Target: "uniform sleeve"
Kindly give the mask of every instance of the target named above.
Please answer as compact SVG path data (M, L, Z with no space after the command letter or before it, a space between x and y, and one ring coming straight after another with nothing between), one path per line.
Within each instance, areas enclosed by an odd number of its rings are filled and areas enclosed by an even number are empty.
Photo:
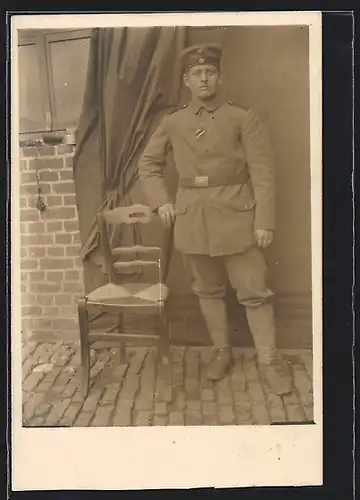
M150 207L153 211L165 204L172 202L167 190L164 178L163 172L166 165L166 156L170 146L170 139L166 127L166 116L161 122L158 128L150 139L145 149L138 162L138 171L141 184Z
M275 184L273 158L270 142L266 129L256 114L251 109L247 114L243 123L242 128L243 143L250 177L253 189L256 204L254 229L275 230L276 225L275 216Z

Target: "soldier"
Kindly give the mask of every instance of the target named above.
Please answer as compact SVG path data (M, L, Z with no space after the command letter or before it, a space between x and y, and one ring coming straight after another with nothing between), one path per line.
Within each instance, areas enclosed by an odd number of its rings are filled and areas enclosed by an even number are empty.
M219 97L221 48L214 43L186 48L181 55L184 71L183 79L192 96L188 105L164 117L138 162L139 176L150 206L158 214L166 227L174 223L174 246L183 254L185 263L192 276L194 293L198 296L202 313L215 349L215 354L207 369L207 376L214 381L222 378L230 367L232 359L225 299L227 275L240 303L244 306L256 349L259 366L273 391L278 394L290 392L290 379L277 350L273 308L270 300L274 293L266 285L266 265L262 251L273 243L275 227L274 172L270 145L265 128L253 110L246 110L230 102L225 102ZM163 175L167 154L171 149L179 176L178 189L174 206L167 190Z

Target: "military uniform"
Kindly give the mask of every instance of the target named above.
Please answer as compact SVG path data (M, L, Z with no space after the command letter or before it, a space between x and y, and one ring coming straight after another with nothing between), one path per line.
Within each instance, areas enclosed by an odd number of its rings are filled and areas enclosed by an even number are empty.
M255 345L265 356L274 350L275 333L271 306L267 302L273 294L266 284L266 266L263 255L256 245L253 229L275 230L275 195L273 162L270 144L265 128L254 111L245 109L231 102L225 102L216 96L208 102L193 97L188 105L163 118L157 130L150 140L138 163L139 175L151 209L156 210L161 206L172 202L167 190L163 175L168 152L172 151L179 178L179 184L175 202L176 218L174 230L175 246L182 253L193 280L193 291L198 295L202 311L215 347L222 348L229 346L227 315L224 302L226 273L237 293L238 300L247 308L249 324L254 336ZM206 46L187 49L187 54L196 65L214 63L218 54Z
M202 103L194 99L187 106L170 115L164 117L159 127L148 143L139 164L139 171L151 207L155 210L160 206L171 202L162 175L167 152L172 149L175 163L179 176L179 186L176 199L175 245L184 254L204 254L212 256L229 255L245 251L255 244L253 233L254 228L275 230L274 182L273 167L269 143L265 129L256 115L252 110L247 111L231 103L215 99L208 103ZM216 184L218 178L218 185L205 186L209 180Z

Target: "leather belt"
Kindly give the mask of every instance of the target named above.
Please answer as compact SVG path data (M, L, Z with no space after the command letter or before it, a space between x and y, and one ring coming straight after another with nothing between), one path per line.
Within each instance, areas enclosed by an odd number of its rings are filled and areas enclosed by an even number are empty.
M231 185L244 184L249 184L249 178L247 172L243 172L242 174L234 175L214 174L216 175L206 176L184 177L179 178L179 187L190 187L197 188L210 187Z

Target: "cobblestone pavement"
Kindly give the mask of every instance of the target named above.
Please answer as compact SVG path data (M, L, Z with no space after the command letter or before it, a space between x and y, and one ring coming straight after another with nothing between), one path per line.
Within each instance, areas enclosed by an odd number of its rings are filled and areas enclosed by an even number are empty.
M77 345L61 343L51 344L28 342L23 347L23 425L28 427L41 426L113 426L186 425L264 425L277 422L313 421L312 375L312 351L302 350L283 351L284 358L288 361L294 387L293 393L280 397L270 393L260 377L253 349L234 348L233 353L235 361L231 373L224 379L215 383L205 380L204 368L211 356L211 349L207 347L172 347L172 364L174 389L172 402L166 403L166 385L162 366L157 363L154 349L141 347L128 347L127 352L127 365L119 365L116 348L102 347L91 350L91 384L89 394L84 401L79 389L79 349Z

